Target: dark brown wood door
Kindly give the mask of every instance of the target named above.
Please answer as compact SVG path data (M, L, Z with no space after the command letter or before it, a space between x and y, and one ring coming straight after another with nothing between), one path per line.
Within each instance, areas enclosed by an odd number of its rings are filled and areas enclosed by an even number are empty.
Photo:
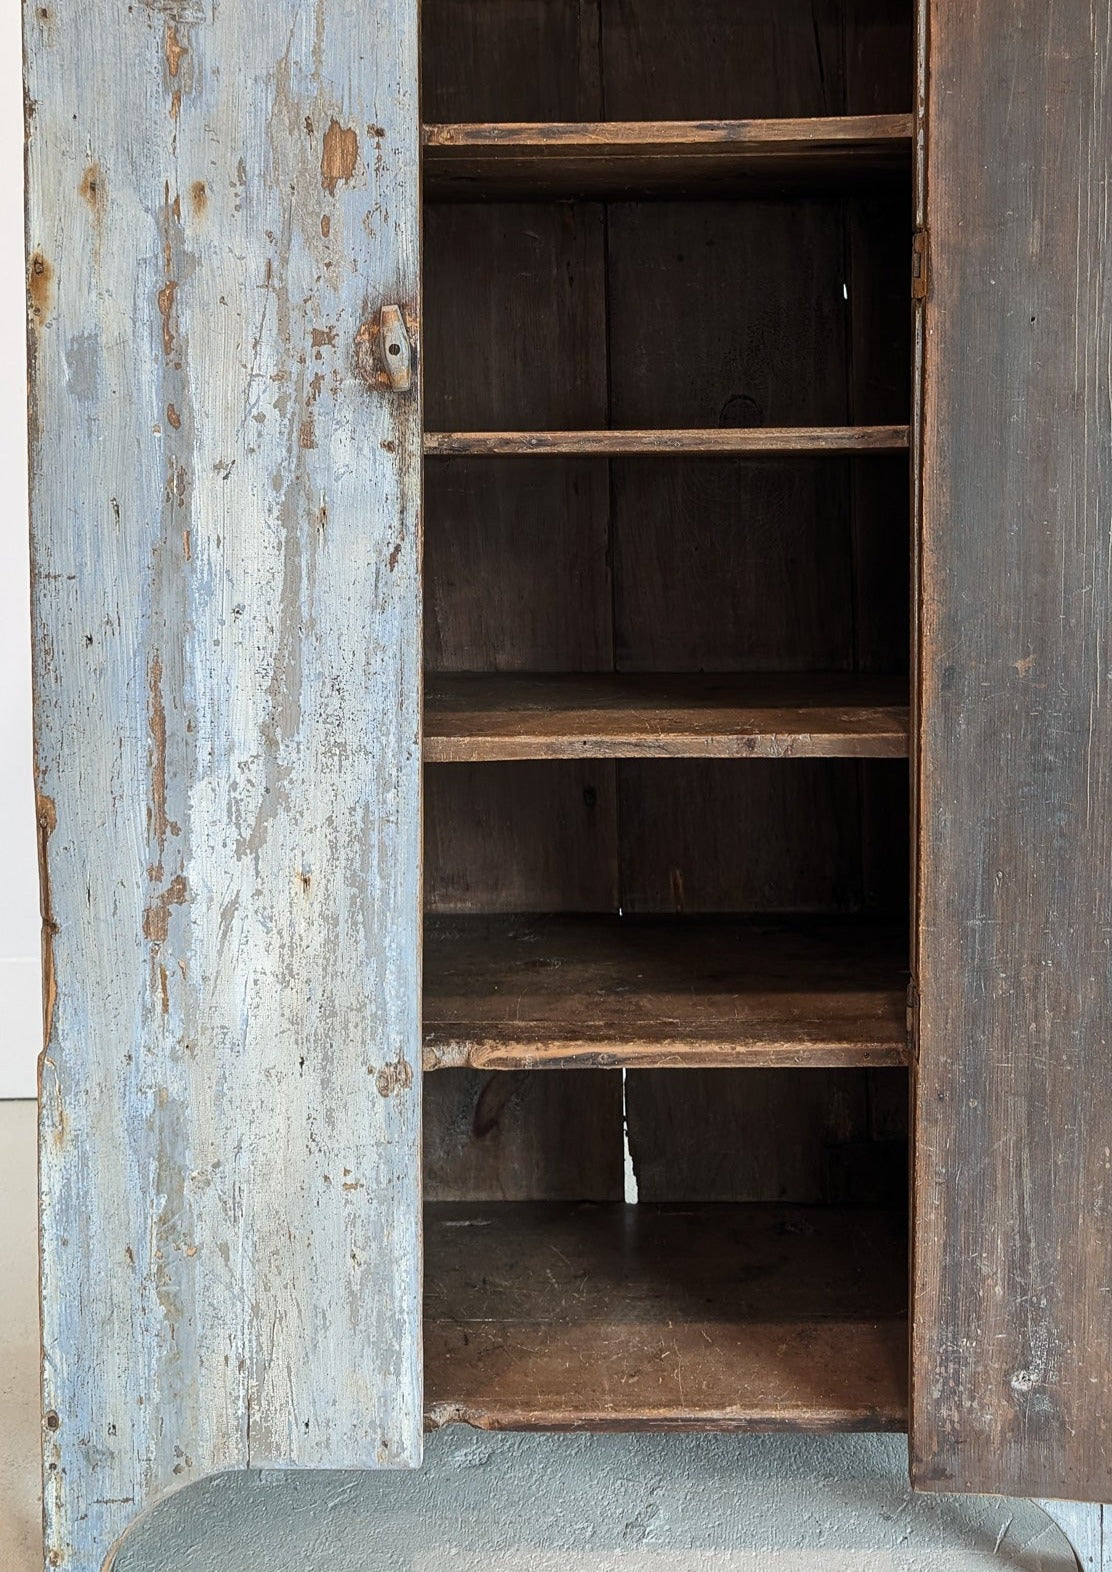
M1112 5L1100 0L940 0L929 8L926 200L930 261L925 317L921 594L920 823L912 1471L919 1487L1112 1499L1112 649L1112 276L1106 259L1112 230L1108 183L1112 141Z

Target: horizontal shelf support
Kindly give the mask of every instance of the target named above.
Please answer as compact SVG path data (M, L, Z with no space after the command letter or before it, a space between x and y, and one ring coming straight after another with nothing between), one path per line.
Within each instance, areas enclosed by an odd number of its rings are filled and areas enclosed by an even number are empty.
M909 448L909 428L905 425L841 427L738 428L484 432L425 432L424 450L427 457L494 456L656 456L713 455L726 456L825 455L836 456L903 452Z
M910 114L750 120L428 124L422 130L425 190L434 200L537 196L601 198L609 196L687 194L744 194L745 189L868 181L910 175L913 126Z
M909 751L909 718L905 679L870 678L849 674L729 674L720 676L588 673L584 674L440 674L427 678L422 753L426 764L594 758L905 758Z
M909 1056L906 1025L907 935L898 924L851 919L756 919L698 916L551 915L428 916L425 924L423 1038L425 1069L500 1070L595 1068L875 1068L907 1065Z

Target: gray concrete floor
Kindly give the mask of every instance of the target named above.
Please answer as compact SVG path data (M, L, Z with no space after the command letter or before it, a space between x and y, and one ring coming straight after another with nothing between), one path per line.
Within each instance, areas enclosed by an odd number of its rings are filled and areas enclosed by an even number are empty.
M913 1497L907 1488L905 1445L900 1437L491 1437L455 1428L429 1438L426 1466L417 1474L251 1474L212 1479L161 1504L133 1531L118 1561L118 1572L436 1572L976 1572L1076 1572L1066 1543L1034 1505L995 1498ZM0 1103L0 1568L0 1572L40 1572L39 1531L36 1268L34 1200L34 1108L28 1103Z

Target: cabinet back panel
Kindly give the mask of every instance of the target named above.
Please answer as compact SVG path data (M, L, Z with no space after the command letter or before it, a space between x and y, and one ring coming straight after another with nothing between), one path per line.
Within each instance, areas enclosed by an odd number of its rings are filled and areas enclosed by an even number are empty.
M612 648L608 462L604 459L453 459L425 464L425 665L432 671L585 671L610 669Z
M422 7L422 112L425 122L595 120L602 117L598 0L424 0Z
M840 424L851 418L850 364L860 365L857 417L898 424L908 419L906 259L910 228L905 204L829 200L600 203L475 203L435 205L426 208L424 334L426 419L429 430L496 430Z
M819 1203L843 1198L835 1192L835 1153L864 1143L869 1136L867 1071L747 1069L743 1070L629 1071L626 1080L626 1118L639 1199L644 1202L785 1201L795 1203Z
M838 201L759 202L755 201L682 202L611 203L607 230L612 422L616 427L692 427L841 424L847 419L847 317L844 204Z
M631 912L829 912L858 909L862 902L857 765L851 760L627 761L619 765L622 905Z
M611 761L430 765L424 769L425 907L431 912L612 911L618 906L616 767Z
M430 430L571 429L605 426L607 410L604 211L601 204L542 203L538 204L464 204L425 207L424 386L426 428Z
M744 462L703 458L612 461L614 567L615 665L623 671L849 670L854 666L854 601L850 469L841 461ZM906 557L906 530L897 519L893 529Z
M485 1072L451 1068L426 1077L424 1099L424 1200L545 1200L614 1201L623 1198L622 1078L620 1072L586 1070Z
M424 118L429 121L751 118L907 111L911 101L912 22L910 0L703 0L695 7L676 0L428 0L424 0L422 33Z

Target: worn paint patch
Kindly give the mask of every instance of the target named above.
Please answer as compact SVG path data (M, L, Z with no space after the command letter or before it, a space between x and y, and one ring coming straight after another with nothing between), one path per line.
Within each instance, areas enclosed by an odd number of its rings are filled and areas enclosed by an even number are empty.
M206 21L206 9L200 0L139 0L145 9L169 17L178 25L202 22Z
M158 863L151 871L151 878L156 879L162 877L162 862L168 825L166 805L166 717L162 689L162 663L159 654L155 653L150 662L148 672L148 724L150 735L150 801L147 812L148 835L158 848Z
M390 385L389 376L381 362L380 353L381 330L378 321L363 321L357 330L353 346L355 369L364 382L371 388L384 388Z
M206 212L208 204L208 194L206 185L204 181L198 180L193 183L190 190L190 198L192 210L196 217L202 217Z
M49 840L57 825L57 815L55 803L50 797L40 794L36 797L37 841L40 892L43 1008L43 1041L45 1046L50 1040L56 996L56 984L53 940L58 931L52 899L48 847Z
M400 1091L407 1091L413 1084L413 1069L404 1057L400 1056L395 1062L384 1065L379 1069L375 1077L375 1087L380 1096L386 1098Z
M31 314L35 322L41 325L47 320L53 307L54 295L54 271L50 263L40 251L35 251L31 256L28 275L28 293Z
M163 350L167 358L172 356L174 349L174 336L172 328L172 315L177 285L175 280L169 279L157 293L156 300L162 323Z
M355 129L342 127L334 117L324 135L321 160L321 181L324 189L334 196L338 183L352 180L358 158L358 137Z
M169 75L173 79L177 78L180 71L182 58L188 51L188 47L179 40L175 23L171 21L167 27L165 45L165 53Z
M93 162L85 170L79 188L79 193L96 218L100 219L105 195L105 183L99 164Z
M170 910L172 906L185 904L188 893L187 881L183 875L177 874L156 900L145 910L143 918L143 933L145 938L156 943L163 943L168 938Z
M99 386L101 367L101 344L98 334L87 332L76 335L69 340L66 346L67 389L79 402L90 403L96 398Z

